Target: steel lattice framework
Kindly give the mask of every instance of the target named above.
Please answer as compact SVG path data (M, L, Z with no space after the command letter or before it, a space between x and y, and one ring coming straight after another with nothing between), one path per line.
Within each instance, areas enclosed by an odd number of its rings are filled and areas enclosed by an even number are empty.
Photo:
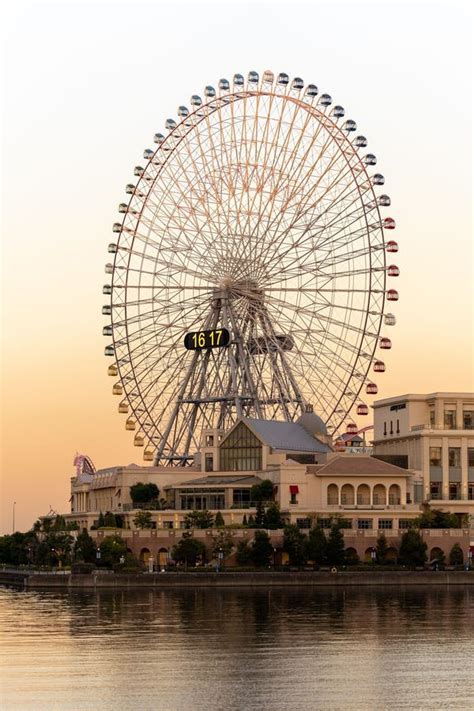
M385 183L382 174L368 174L377 159L363 152L368 140L356 134L356 122L344 119L344 110L313 85L304 86L302 80L265 72L262 78L252 71L246 79L236 74L232 83L221 79L218 91L206 86L204 100L193 95L190 109L178 107L179 120L167 120L168 135L155 135L156 148L145 150L146 165L135 167L136 184L126 186L130 201L119 206L123 221L113 226L119 240L108 247L115 261L105 267L112 281L102 290L112 298L102 311L112 319L103 331L114 339L105 352L116 358L108 373L118 377L113 391L122 397L118 410L128 414L127 429L137 429L135 444L146 446L145 457L159 463L187 464L205 427L228 427L239 415L294 421L310 402L333 433L339 429L356 403L363 387L370 385L369 372L378 346L390 347L389 339L380 339L386 297L398 299L396 290L386 290L387 269L399 270L386 264L387 243L383 232L396 224L381 215L381 208L391 203L387 195L376 196L376 186ZM189 352L182 347L185 332L225 327L232 333L229 347ZM389 313L384 320L390 326L396 319Z

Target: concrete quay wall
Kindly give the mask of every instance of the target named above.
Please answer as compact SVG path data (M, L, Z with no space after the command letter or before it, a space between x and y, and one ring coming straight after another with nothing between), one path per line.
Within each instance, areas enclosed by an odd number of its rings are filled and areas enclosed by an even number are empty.
M131 574L95 573L84 575L70 574L0 571L0 584L23 589L69 591L107 589L114 590L188 588L283 587L298 587L302 586L321 587L356 586L370 587L450 585L474 585L474 571L373 571L356 572L348 571L333 573L324 571L312 572L269 572L175 573L147 573Z

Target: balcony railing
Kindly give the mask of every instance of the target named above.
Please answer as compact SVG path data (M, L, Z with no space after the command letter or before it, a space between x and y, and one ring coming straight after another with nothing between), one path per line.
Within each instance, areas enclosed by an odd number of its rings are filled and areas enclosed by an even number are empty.
M457 426L455 427L447 425L427 424L419 424L411 426L410 431L413 432L426 430L445 431L459 431L468 430L470 431L474 430L474 425L468 425L464 424L461 426Z

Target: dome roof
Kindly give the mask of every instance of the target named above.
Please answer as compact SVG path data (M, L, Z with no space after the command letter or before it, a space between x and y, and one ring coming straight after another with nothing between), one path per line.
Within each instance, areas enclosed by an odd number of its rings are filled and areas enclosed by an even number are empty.
M325 423L320 417L313 412L308 411L301 415L297 421L297 424L301 425L309 434L315 437L319 435L327 436L328 434L327 428Z

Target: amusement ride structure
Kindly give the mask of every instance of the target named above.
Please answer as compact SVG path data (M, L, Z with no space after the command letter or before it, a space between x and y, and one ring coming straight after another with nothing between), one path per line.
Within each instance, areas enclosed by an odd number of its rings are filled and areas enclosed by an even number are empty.
M382 326L394 326L396 317L385 311L387 301L397 301L398 291L387 287L387 277L397 277L400 269L386 256L399 250L396 242L386 237L396 224L384 211L391 199L381 191L385 177L375 170L376 156L366 151L367 141L340 105L333 105L332 97L300 79L265 71L261 77L255 72L220 80L217 89L206 85L203 96L192 95L189 108L180 105L177 119L166 120L166 134L155 134L155 147L144 150L144 163L134 169L136 181L125 188L129 199L119 205L120 220L112 226L117 239L107 248L114 260L105 266L111 281L102 288L111 300L101 309L111 322L102 329L112 340L104 352L115 360L107 372L116 379L112 392L120 397L119 412L126 414L126 429L135 431L135 444L144 448L144 459L159 464L184 465L191 461L204 427L228 428L239 416L293 421L312 406L334 436L343 429L354 407L359 415L369 414L363 396L378 393L370 373L386 370L376 352L391 347L391 340L382 334Z

